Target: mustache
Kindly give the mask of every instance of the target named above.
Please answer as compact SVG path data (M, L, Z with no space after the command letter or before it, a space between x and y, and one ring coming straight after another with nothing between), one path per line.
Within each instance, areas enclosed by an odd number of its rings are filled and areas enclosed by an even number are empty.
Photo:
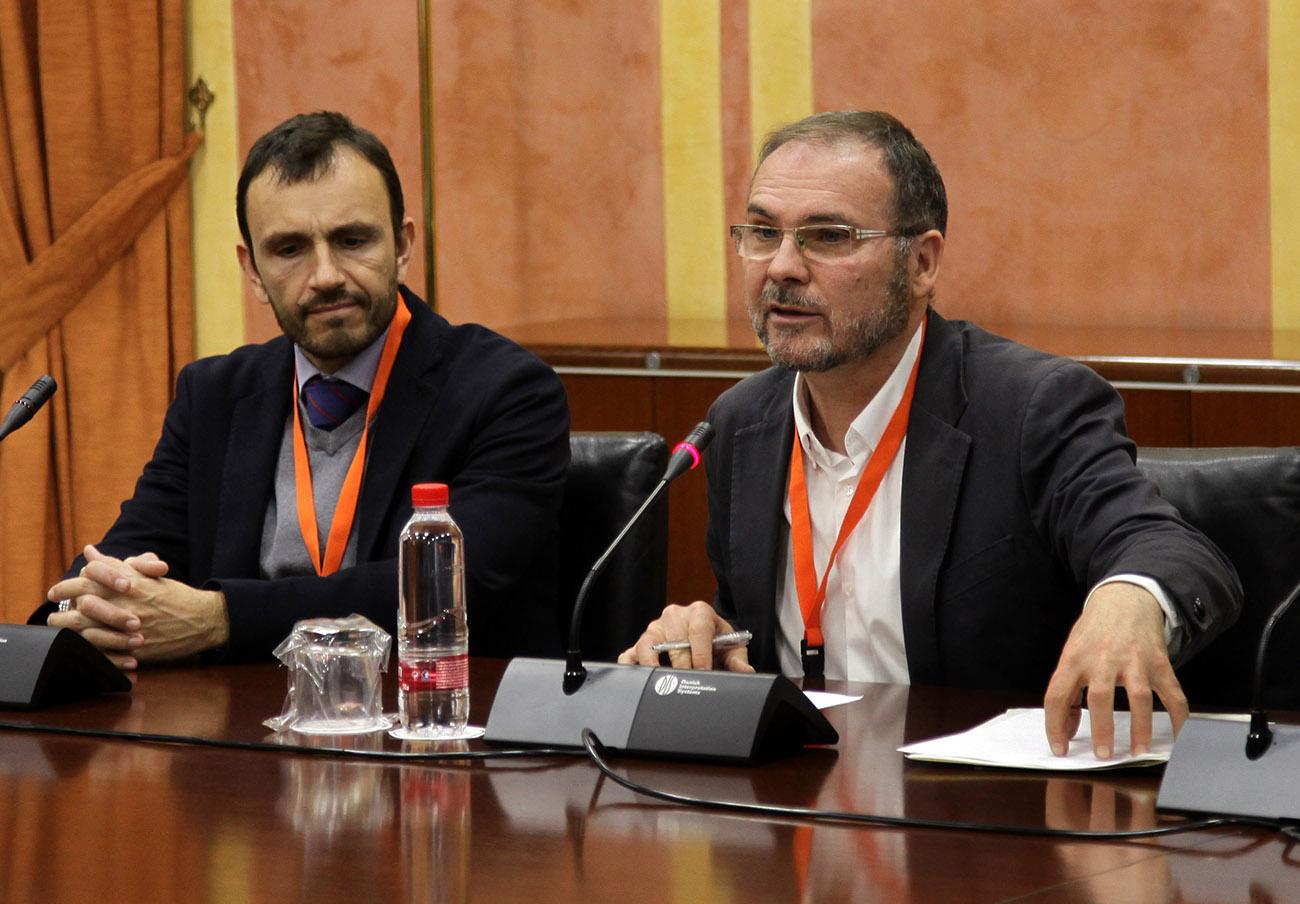
M764 286L760 296L763 301L773 305L789 308L802 309L812 311L822 311L825 306L821 300L804 293L798 292L769 280Z
M344 287L339 288L318 294L300 307L300 311L304 316L345 301L364 307L367 300L357 292L350 291Z

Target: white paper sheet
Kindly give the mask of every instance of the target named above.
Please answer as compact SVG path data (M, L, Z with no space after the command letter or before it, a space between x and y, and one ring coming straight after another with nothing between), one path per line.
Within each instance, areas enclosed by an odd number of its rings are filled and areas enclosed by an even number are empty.
M1151 752L1139 757L1129 755L1129 712L1116 712L1114 753L1109 760L1099 760L1093 754L1088 711L1084 710L1078 732L1071 741L1066 757L1056 757L1051 752L1045 734L1043 709L1012 709L965 732L903 746L898 750L909 758L922 761L1024 769L1067 771L1092 770L1163 763L1168 760L1173 744L1172 724L1166 712L1153 713Z

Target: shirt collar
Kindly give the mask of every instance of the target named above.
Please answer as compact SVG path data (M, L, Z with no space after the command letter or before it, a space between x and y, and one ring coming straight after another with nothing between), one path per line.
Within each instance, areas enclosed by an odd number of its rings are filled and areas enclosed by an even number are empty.
M331 375L325 375L330 379L340 379L369 393L372 389L379 362L391 323L387 326L380 335L350 361ZM300 393L306 382L315 376L322 373L307 357L301 347L295 344L294 350L298 387Z
M793 388L793 407L796 432L805 454L814 467L828 469L846 461L852 461L855 470L860 470L879 443L886 427L905 391L908 378L921 350L921 330L919 325L899 361L882 387L849 425L844 438L846 456L826 448L817 438L812 428L804 374L797 373Z

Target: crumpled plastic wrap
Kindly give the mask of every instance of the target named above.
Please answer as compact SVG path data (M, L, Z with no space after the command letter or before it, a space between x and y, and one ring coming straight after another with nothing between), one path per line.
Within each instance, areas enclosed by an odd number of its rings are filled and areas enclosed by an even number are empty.
M281 714L262 723L275 731L296 731L308 734L339 734L369 732L390 727L393 720L383 714L381 673L387 671L392 640L388 633L363 616L354 614L340 619L317 618L300 621L274 651L274 655L288 668L288 694Z

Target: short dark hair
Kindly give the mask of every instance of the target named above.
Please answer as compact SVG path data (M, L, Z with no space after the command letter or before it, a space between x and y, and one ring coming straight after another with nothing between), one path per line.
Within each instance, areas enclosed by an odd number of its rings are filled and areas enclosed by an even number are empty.
M404 214L403 196L399 177L387 148L373 133L352 123L345 115L335 112L321 111L292 117L261 136L249 151L237 185L236 210L240 233L251 254L253 250L247 219L246 198L249 184L270 166L284 184L293 184L318 178L331 168L339 145L352 148L380 171L388 192L394 240L399 241Z
M930 229L945 233L947 216L946 190L938 169L927 150L898 119L888 113L876 111L837 111L817 114L779 128L768 134L758 155L759 165L779 147L793 141L832 144L848 141L857 141L879 149L883 153L887 169L893 180L894 229L907 235L917 235Z

